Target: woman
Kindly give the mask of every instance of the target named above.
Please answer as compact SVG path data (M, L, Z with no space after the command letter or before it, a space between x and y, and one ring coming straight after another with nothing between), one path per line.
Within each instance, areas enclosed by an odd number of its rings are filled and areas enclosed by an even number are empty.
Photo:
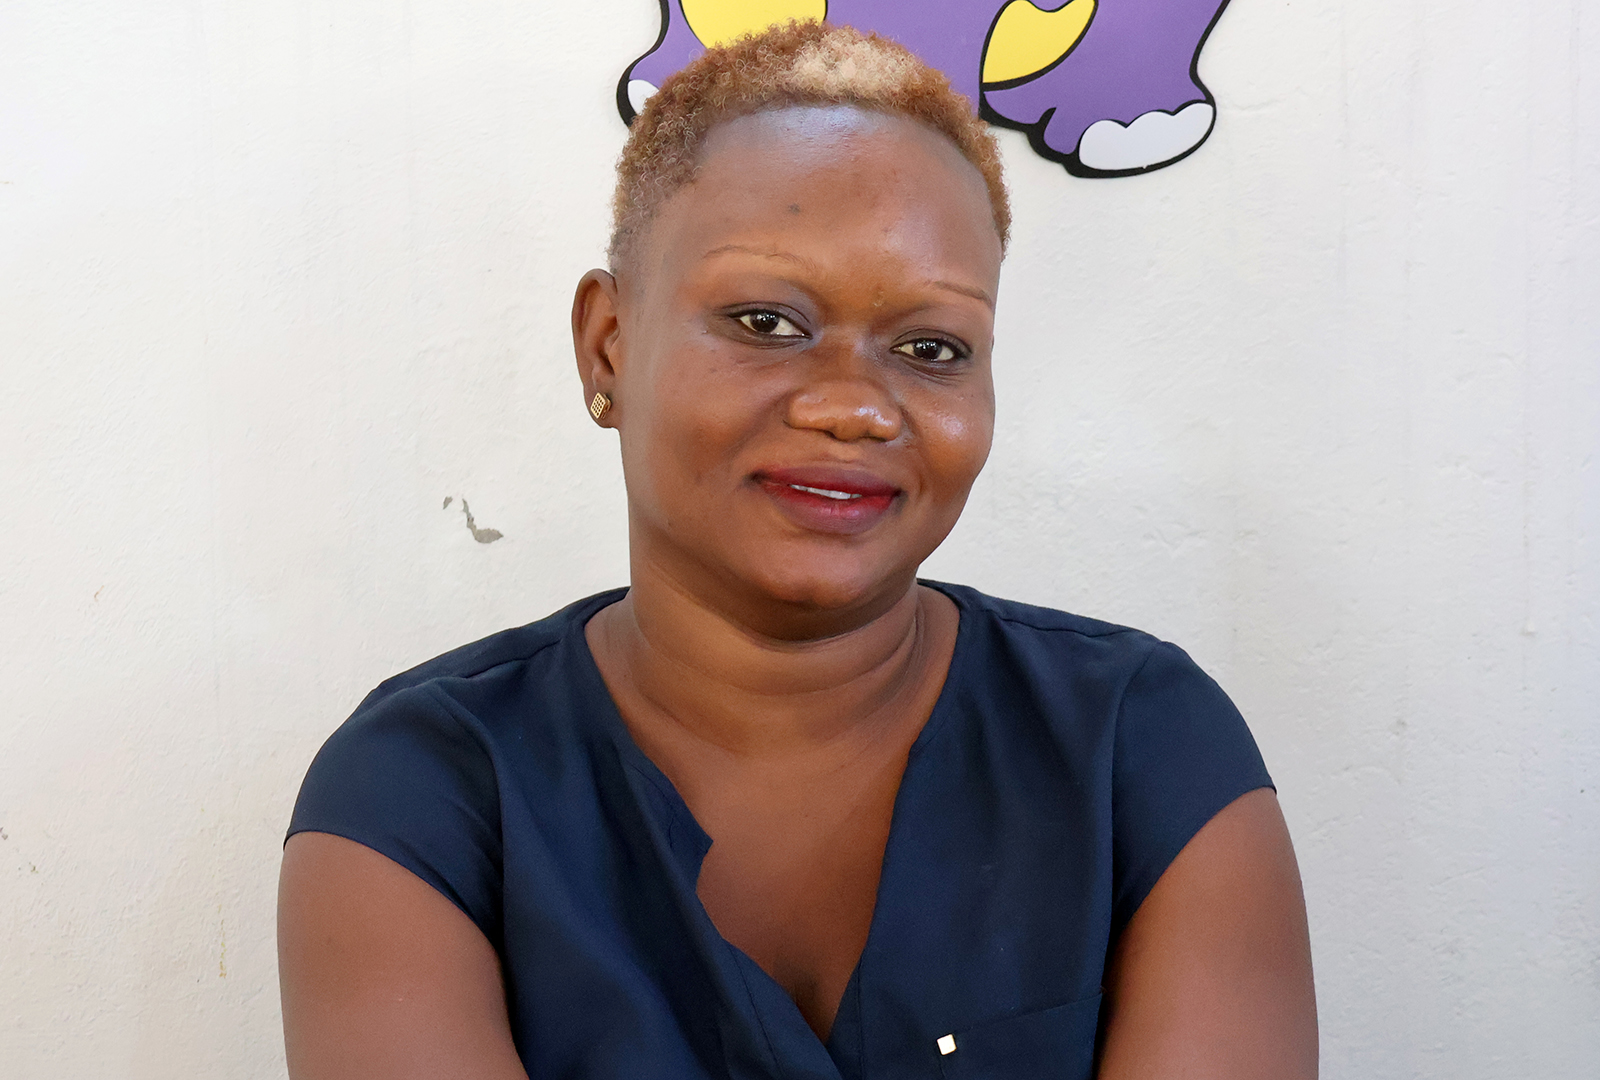
M300 796L284 858L279 942L290 1075L296 1079L377 1077L1302 1077L1316 1074L1315 1021L1304 913L1293 853L1264 768L1238 713L1180 651L1137 632L915 579L918 566L952 528L992 441L992 315L1009 218L993 140L940 76L891 43L809 23L776 30L711 53L664 86L634 125L621 163L611 266L580 281L572 315L577 358L591 415L619 433L629 500L631 585L441 657L382 685L319 753Z

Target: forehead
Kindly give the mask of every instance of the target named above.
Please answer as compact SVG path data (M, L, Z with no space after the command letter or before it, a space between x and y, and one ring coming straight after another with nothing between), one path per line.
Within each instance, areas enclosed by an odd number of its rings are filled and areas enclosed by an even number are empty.
M981 174L942 133L913 119L850 106L804 106L768 110L732 119L713 127L704 140L694 178L664 201L648 231L647 244L664 263L755 233L839 249L862 245L883 250L909 246L919 249L920 261L932 256L971 264L973 272L998 274L1000 246L987 189Z
M970 178L981 187L981 176L948 138L932 127L910 117L856 105L840 104L832 105L795 105L769 108L731 118L712 127L702 138L699 163L702 170L719 157L744 151L764 156L780 154L793 163L813 159L814 164L871 153L874 149L904 149L911 144L956 172L972 174Z

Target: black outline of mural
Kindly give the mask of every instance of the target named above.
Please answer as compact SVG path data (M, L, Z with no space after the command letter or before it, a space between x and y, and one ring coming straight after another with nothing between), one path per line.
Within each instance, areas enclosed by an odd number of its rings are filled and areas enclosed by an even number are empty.
M616 105L625 125L630 126L637 113L633 108L628 96L628 88L634 68L661 48L670 27L670 0L658 0L660 16L660 30L654 43L630 63L623 72L618 82L616 92Z

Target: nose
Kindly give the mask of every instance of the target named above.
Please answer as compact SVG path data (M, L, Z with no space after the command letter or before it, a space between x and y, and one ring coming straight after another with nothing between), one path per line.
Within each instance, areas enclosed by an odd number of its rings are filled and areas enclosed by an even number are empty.
M895 398L877 376L871 361L864 358L853 358L813 372L815 377L793 393L788 402L786 421L791 428L818 431L845 442L867 439L888 442L898 437L903 427L903 416Z

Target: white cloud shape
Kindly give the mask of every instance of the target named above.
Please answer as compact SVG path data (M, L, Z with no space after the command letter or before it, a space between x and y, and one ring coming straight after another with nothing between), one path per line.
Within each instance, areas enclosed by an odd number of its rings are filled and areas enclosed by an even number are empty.
M648 99L656 93L658 89L655 85L645 80L633 79L627 83L627 95L630 105L636 114L642 111Z
M1108 172L1147 168L1173 160L1202 142L1210 131L1214 117L1214 107L1207 102L1195 102L1183 107L1175 114L1159 111L1145 112L1126 126L1114 120L1101 120L1091 125L1079 141L1078 160L1088 168Z

